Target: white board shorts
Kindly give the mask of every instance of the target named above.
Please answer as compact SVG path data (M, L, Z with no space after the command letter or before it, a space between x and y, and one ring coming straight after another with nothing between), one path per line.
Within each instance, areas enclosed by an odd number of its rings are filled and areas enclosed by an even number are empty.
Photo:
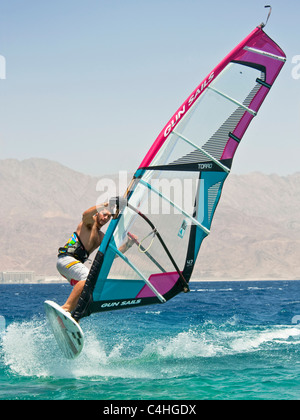
M72 257L67 255L63 255L58 257L57 262L57 269L61 275L67 279L70 283L73 286L79 282L79 281L86 280L89 272L89 270L84 264Z

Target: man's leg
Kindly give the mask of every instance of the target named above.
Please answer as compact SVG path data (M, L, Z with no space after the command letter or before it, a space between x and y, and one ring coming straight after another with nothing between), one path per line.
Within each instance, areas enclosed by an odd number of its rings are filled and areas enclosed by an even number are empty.
M67 279L70 283L74 287L69 297L65 303L62 307L65 311L71 312L75 309L84 286L89 270L85 265L74 258L66 255L58 257L57 264L57 268L60 274Z
M81 280L83 281L79 281L74 287L69 297L66 302L62 307L65 310L69 312L71 312L75 309L82 291L85 284L85 280Z

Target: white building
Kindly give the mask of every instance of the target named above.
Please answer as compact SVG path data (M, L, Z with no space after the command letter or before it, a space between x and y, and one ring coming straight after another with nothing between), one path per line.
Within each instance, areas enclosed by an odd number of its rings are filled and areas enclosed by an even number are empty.
M24 283L34 283L35 281L35 272L31 271L24 272L18 271L5 271L0 273L0 282L3 283L9 283L13 284Z

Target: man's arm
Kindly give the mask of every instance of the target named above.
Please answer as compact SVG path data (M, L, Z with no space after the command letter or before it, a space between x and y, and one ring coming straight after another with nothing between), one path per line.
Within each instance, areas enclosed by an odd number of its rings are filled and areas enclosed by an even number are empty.
M82 220L83 224L89 228L93 228L91 227L93 226L95 221L94 217L97 213L101 211L108 206L108 203L103 203L103 204L96 206L94 206L85 211L82 216Z
M119 251L123 253L123 254L133 246L133 244L137 242L137 236L132 234L128 238L128 239L125 244L122 245L119 249Z
M95 205L84 212L82 216L82 220L83 224L89 228L90 228L93 226L94 222L94 215L97 213L97 209Z

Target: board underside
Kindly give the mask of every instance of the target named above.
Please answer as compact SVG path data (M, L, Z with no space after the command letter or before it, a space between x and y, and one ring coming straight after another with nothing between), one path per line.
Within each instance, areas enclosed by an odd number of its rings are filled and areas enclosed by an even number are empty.
M62 309L59 305L54 302L50 301L46 301L44 304L46 315L51 327L53 333L59 347L63 353L66 358L71 359L78 357L82 350L84 345L84 335L82 330L78 323L72 318L70 314Z

